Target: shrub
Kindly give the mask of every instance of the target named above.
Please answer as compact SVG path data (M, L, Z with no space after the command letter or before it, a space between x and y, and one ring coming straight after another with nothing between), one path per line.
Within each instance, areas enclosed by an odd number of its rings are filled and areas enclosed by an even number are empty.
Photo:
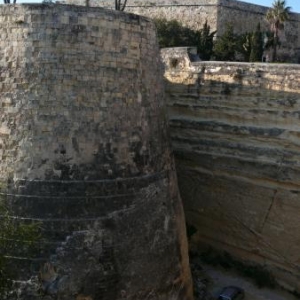
M233 31L233 26L230 24L226 24L226 29L223 35L218 38L215 43L213 48L215 59L221 61L233 61L235 60L235 56L238 45L238 39L236 35L235 35Z
M260 27L260 23L258 23L256 30L252 35L251 40L251 50L249 60L251 62L257 62L262 61L263 51L263 38L262 33Z
M198 36L197 45L197 51L199 55L199 57L203 60L210 60L211 57L213 53L213 42L216 31L210 32L210 27L207 23L207 19L202 29L195 34Z
M205 60L209 60L212 54L213 48L213 39L216 31L210 33L210 27L206 21L202 29L198 31L193 30L183 26L181 23L176 20L167 21L166 19L153 19L156 26L159 45L161 48L166 47L176 47L193 46L197 47L197 51L201 59Z

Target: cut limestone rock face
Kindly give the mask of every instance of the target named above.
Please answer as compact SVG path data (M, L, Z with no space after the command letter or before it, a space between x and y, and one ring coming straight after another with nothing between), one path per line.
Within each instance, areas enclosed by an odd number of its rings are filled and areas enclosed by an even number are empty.
M273 275L279 284L292 291L300 292L300 262L299 258L300 244L299 202L300 186L299 146L300 140L299 112L300 108L300 67L296 64L277 64L203 61L194 62L189 59L191 48L162 49L162 57L166 67L166 91L172 144L174 151L179 185L188 224L194 226L196 231L191 241L199 248L206 250L208 246L222 252L226 251L241 262L258 266ZM175 58L178 64L170 64Z

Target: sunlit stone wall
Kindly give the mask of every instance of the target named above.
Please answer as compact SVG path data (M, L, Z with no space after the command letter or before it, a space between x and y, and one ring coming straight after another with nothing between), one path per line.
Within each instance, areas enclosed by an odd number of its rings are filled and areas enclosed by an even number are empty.
M270 31L270 26L266 19L267 7L234 0L187 0L183 1L169 0L131 0L127 2L126 11L152 18L164 18L168 20L177 20L185 26L195 30L201 30L206 20L212 31L216 31L216 37L221 36L225 31L229 24L233 26L233 29L236 34L241 34L254 31L259 23L263 32ZM278 60L282 62L291 62L296 63L300 62L300 41L299 37L300 27L300 14L296 13L290 13L288 21L284 23L284 30L280 30L279 35L281 44L278 50ZM114 9L114 1L106 0L88 0L89 6L100 6ZM86 5L87 0L65 0L67 4Z
M149 20L139 16L111 11L100 8L87 8L78 6L33 4L0 6L1 57L0 62L1 79L0 88L1 114L0 137L0 162L1 194L9 209L11 219L19 223L35 223L42 229L36 255L27 253L24 240L16 240L13 248L7 254L8 262L18 270L20 289L15 288L11 299L48 299L54 297L61 300L168 299L192 299L183 214L177 187L176 175L167 137L162 71L154 26Z
M193 237L193 243L198 249L208 244L218 250L225 250L244 261L257 263L271 271L282 285L299 291L300 243L300 206L299 202L300 188L300 112L300 65L211 62L191 62L186 48L175 49L163 49L162 54L166 67L166 82L167 98L172 144L175 154L179 185L184 204L187 222L197 228L197 232Z

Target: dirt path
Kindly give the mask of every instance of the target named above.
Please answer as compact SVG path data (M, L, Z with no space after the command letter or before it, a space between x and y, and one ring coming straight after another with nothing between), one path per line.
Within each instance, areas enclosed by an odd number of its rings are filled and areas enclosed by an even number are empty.
M240 277L232 272L224 271L226 270L219 269L209 266L202 265L204 273L208 275L211 279L213 283L211 287L210 291L215 298L222 289L223 287L232 285L240 287L244 289L246 295L244 300L298 300L300 299L282 290L276 289L259 288L252 283L252 282Z

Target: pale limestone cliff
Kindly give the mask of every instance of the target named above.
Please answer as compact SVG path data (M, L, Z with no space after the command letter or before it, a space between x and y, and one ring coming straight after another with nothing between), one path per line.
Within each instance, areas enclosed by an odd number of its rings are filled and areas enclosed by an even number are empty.
M218 249L226 250L238 258L265 266L275 275L278 281L292 289L300 289L299 281L300 275L300 118L300 65L259 64L219 62L190 62L188 53L183 50L163 49L162 55L166 68L165 72L172 143L175 153L180 188L188 223L196 226L197 230L194 240L198 245L209 244Z

